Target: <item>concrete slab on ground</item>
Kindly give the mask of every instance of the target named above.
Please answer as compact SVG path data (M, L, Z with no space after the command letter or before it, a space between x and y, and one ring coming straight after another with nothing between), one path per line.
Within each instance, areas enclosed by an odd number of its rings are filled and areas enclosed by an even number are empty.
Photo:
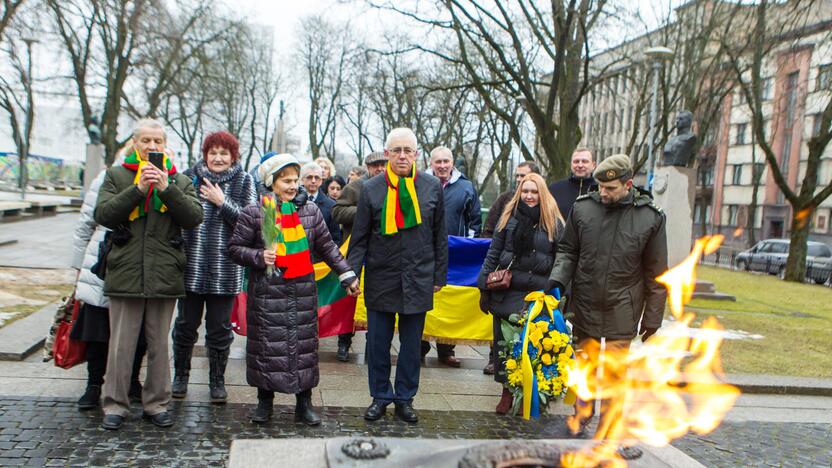
M47 333L53 321L59 303L52 303L22 319L0 328L0 360L21 361L34 352L41 350Z
M70 268L73 254L72 240L79 213L61 213L53 216L29 219L17 222L3 224L2 229L4 238L10 238L19 240L16 244L0 247L0 266L31 268Z

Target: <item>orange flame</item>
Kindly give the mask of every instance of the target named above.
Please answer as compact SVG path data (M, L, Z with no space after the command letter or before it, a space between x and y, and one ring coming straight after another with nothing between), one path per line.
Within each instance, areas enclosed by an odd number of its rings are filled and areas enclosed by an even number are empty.
M795 216L798 226L798 228L803 228L808 223L813 210L809 208L804 209L799 211Z
M560 462L565 466L602 466L624 467L627 462L616 453L619 448L641 442L655 446L664 446L692 431L698 434L706 434L715 429L740 395L737 388L724 383L719 351L722 340L722 328L716 319L708 318L698 330L689 328L696 315L684 312L684 305L691 300L695 285L695 269L699 257L716 251L723 239L722 235L698 239L688 258L656 279L668 288L668 302L674 319L673 323L641 345L630 349L627 342L591 342L582 346L574 368L569 370L567 386L583 401L601 400L601 416L594 438L599 443L593 447L564 455ZM592 404L578 404L576 415L568 420L569 427L574 431L593 414Z
M740 227L739 227L735 229L733 233L733 238L736 238L741 237L744 232L744 228Z

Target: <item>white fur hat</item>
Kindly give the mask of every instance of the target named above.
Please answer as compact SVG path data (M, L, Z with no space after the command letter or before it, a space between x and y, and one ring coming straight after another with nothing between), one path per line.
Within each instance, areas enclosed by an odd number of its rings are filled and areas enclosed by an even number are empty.
M271 189L274 179L274 175L287 166L294 165L300 170L300 164L294 156L290 154L277 154L272 156L271 156L261 162L258 168L258 176L266 188Z

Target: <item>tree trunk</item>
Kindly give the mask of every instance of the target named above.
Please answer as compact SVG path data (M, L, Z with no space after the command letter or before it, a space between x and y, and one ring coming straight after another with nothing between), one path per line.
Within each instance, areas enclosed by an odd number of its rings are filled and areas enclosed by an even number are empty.
M810 222L808 221L815 210L803 209L798 209L795 206L792 211L789 254L786 265L785 276L785 281L804 282L806 264L807 244L810 227Z

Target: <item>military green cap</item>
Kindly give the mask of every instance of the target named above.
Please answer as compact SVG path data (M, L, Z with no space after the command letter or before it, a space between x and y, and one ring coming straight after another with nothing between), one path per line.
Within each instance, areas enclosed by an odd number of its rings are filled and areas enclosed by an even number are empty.
M632 167L630 157L625 154L616 154L605 159L598 164L593 174L594 178L601 182L608 182L626 177L631 179L632 175Z

